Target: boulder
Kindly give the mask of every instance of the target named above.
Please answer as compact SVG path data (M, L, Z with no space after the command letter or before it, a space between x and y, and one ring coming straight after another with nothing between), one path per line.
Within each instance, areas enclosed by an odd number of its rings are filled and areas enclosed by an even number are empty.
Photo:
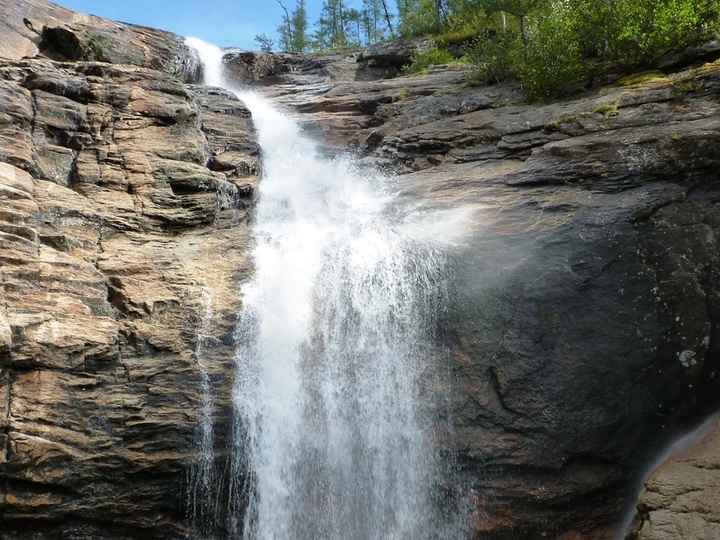
M638 499L638 513L627 539L648 540L660 540L674 538L686 538L707 539L720 537L720 525L716 518L720 510L720 416L716 414L704 423L697 431L683 438L673 446L668 456L651 472Z
M364 50L362 54L362 59L366 61L372 66L393 66L399 68L412 62L413 57L434 48L436 44L435 40L427 37L422 38L400 39L381 42L373 45Z

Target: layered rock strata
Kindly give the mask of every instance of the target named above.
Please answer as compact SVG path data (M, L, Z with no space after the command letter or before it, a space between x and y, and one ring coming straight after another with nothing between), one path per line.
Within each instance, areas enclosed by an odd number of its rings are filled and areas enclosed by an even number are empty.
M149 68L100 62L60 62L35 58L0 62L0 284L0 507L2 540L36 538L181 538L187 533L183 505L185 473L192 461L201 398L197 340L204 339L203 360L210 374L219 448L228 416L235 315L240 307L237 287L249 270L245 262L249 240L245 221L258 173L259 151L247 108L225 91L185 86L175 77ZM201 325L209 295L213 304L209 324Z
M140 66L162 71L186 82L198 82L201 77L199 64L196 57L185 44L183 37L161 30L113 21L99 17L75 12L45 0L1 0L0 5L0 18L2 22L0 34L0 57L13 60L40 55L58 60L77 61L97 61Z

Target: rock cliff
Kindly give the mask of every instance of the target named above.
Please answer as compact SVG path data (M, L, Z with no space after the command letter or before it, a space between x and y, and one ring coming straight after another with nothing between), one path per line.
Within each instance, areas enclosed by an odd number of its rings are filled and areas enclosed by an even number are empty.
M245 223L258 169L259 151L248 111L232 94L184 85L176 66L193 59L184 52L180 64L165 63L165 52L183 47L181 38L151 30L83 19L44 2L0 2L0 11L18 32L3 32L5 43L22 44L31 57L0 60L0 306L0 538L136 538L145 534L162 539L185 536L182 500L184 475L191 460L200 399L197 345L202 327L206 359L214 391L218 424L227 415L235 315L239 307L236 285L247 271L244 262L249 240ZM18 37L50 23L73 35L110 28L128 36L130 46L112 48L121 57L138 44L148 53L136 63L52 60ZM207 312L207 297L211 298L210 324L200 325ZM148 36L160 44L154 50Z
M454 427L444 449L457 455L457 490L467 503L474 536L488 539L609 539L621 536L646 469L668 443L720 405L716 383L720 360L720 180L720 64L717 43L703 48L703 59L687 54L668 71L626 78L561 101L528 105L520 87L470 85L461 67L439 67L422 76L396 78L398 63L422 43L311 57L229 51L224 64L237 81L257 85L298 119L329 153L346 152L395 174L402 202L444 215L437 232L455 239L448 256L447 305L436 334L450 353L446 417ZM0 31L0 395L0 539L181 538L188 533L183 481L195 457L195 431L200 416L200 352L212 383L218 461L226 447L238 285L251 271L247 217L261 164L248 110L229 93L193 85L199 78L197 64L179 36L79 15L42 0L0 1L5 28ZM632 534L642 538L711 537L718 519L716 468L719 429L711 422L698 437L704 446L685 446L648 479Z
M279 103L283 103L330 153L345 152L396 173L402 197L420 209L446 211L454 230L439 230L459 240L450 256L448 308L440 333L453 354L450 398L455 434L448 448L459 456L459 482L471 508L470 522L478 538L615 538L622 536L644 471L668 443L717 406L718 326L720 319L718 200L720 42L706 43L702 58L690 55L670 71L615 77L615 82L557 102L528 104L518 86L471 86L462 67L437 67L421 77L378 78L376 50L371 62L360 53L338 53L306 60L276 54L268 78L254 77ZM646 528L659 511L667 523L676 509L651 498L665 478L657 472L639 503ZM242 73L245 59L229 54L226 65ZM694 490L693 481L703 476L699 471L676 490ZM714 485L710 472L699 490Z

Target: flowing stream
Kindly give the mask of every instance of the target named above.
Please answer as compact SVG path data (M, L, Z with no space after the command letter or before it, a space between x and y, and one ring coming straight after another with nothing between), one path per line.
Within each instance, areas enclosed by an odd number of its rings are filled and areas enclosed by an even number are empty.
M443 251L417 234L418 219L396 201L391 180L378 174L359 171L348 159L322 160L296 123L253 94L230 88L251 108L263 155L263 173L253 220L255 275L241 290L243 309L239 316L234 394L234 447L230 463L226 530L229 537L250 540L354 540L463 538L459 512L446 509L447 490L440 489L447 467L437 442L438 364L441 355L435 346L436 318L442 295ZM206 84L227 87L222 78L222 51L196 40L188 40L203 60Z

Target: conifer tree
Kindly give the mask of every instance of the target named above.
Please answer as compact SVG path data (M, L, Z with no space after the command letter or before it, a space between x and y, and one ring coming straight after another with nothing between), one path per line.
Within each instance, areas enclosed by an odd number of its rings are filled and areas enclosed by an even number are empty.
M320 18L316 25L317 27L314 46L318 49L322 49L347 46L346 26L346 4L345 0L324 0Z
M362 13L354 8L350 8L345 13L347 28L346 34L348 37L348 45L360 47L362 44L361 30L362 28Z
M293 52L301 52L306 51L309 47L309 41L307 33L308 21L305 6L305 0L297 0L296 6L292 13L286 7L281 0L277 0L284 11L283 20L283 24L277 29L280 36L280 44L283 50Z
M309 39L307 33L308 24L307 13L305 7L305 0L298 0L297 2L296 9L293 11L291 19L292 23L292 35L290 51L297 52L301 52L306 51L309 47Z
M383 40L388 35L392 35L392 29L385 17L384 4L382 0L363 0L362 20L365 36L365 44L372 44Z

